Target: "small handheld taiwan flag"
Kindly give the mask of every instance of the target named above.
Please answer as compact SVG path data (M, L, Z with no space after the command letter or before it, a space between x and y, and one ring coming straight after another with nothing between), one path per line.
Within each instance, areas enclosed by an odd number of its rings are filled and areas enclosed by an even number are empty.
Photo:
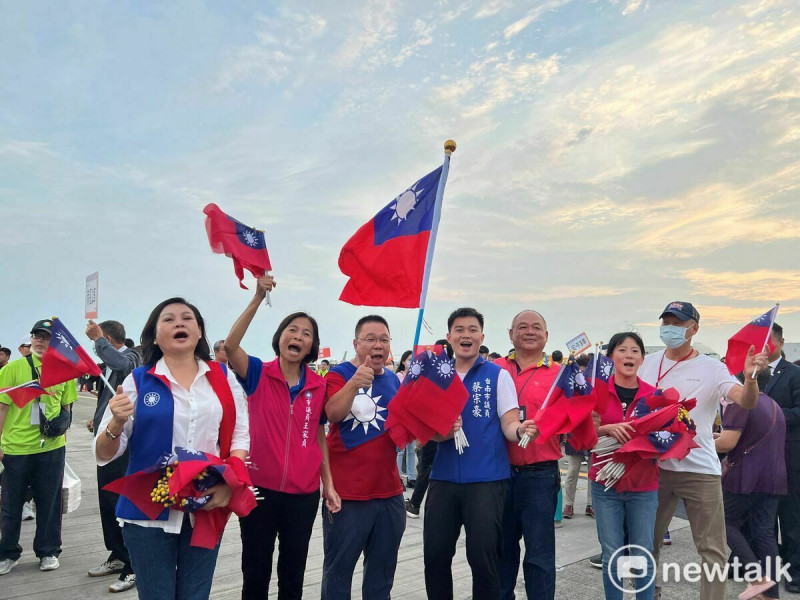
M247 226L225 213L215 203L210 203L202 209L206 216L205 224L210 245L213 252L225 255L233 259L235 273L242 289L248 289L243 283L244 269L248 270L254 277L261 277L272 268L270 262L263 231Z
M42 359L41 373L39 382L41 386L47 388L76 378L88 374L94 376L101 376L101 371L92 359L58 318L53 318L50 322L51 337L49 346Z
M725 362L730 374L735 375L743 371L747 354L751 346L755 346L755 352L759 354L765 347L770 354L774 351L774 345L771 340L771 330L777 315L778 304L769 311L749 323L728 340L728 345Z
M35 380L22 385L10 388L0 389L0 394L5 394L9 396L17 407L21 409L32 400L43 395L51 395Z

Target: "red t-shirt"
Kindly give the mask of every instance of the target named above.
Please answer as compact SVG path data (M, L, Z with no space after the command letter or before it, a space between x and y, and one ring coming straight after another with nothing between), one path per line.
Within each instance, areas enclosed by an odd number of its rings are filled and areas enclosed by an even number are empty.
M335 489L343 500L366 500L391 497L404 493L397 466L397 450L390 436L385 433L348 451L340 437L340 423L331 423L327 438L331 470ZM329 372L325 377L327 388L327 399L332 398L347 382L339 373ZM350 423L345 423L345 427L351 427Z
M533 419L544 401L558 374L560 366L549 363L529 366L521 371L516 361L505 358L495 360L495 364L509 372L514 381L518 396L518 403L521 409L525 407L526 419ZM517 442L513 442L506 440L510 463L516 466L520 466L547 461L560 460L562 456L560 436L555 435L543 444L532 442L525 448L520 447Z
M617 393L613 374L608 383L608 401L606 411L601 415L600 426L634 419L633 412L637 403L643 398L654 392L657 389L638 378L639 387L634 397L624 414L621 400ZM624 479L617 483L613 488L618 492L635 492L654 491L658 490L659 470L655 459L647 460L647 467L642 465L636 485L631 486L628 480ZM594 465L594 454L592 454L592 463L588 475L590 480L595 481L599 468Z

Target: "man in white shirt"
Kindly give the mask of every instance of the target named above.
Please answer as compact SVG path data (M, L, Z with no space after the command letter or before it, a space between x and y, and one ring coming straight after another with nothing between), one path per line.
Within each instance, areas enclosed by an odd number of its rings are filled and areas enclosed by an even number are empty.
M690 414L697 427L696 442L701 447L693 449L681 462L673 459L660 462L659 501L654 534L656 562L660 547L679 500L684 501L698 553L712 574L709 578L703 571L700 597L704 600L725 600L727 549L721 481L721 469L714 445L712 428L721 396L748 409L756 407L759 391L757 383L752 376L754 368L761 370L767 367L767 356L751 347L745 362L746 379L743 386L729 374L724 364L700 353L691 347L691 339L699 329L699 313L691 303L678 301L669 303L661 314L660 338L667 348L646 357L638 373L641 380L660 388L675 388L683 399L696 398L697 404ZM656 586L656 598L660 598L660 586Z

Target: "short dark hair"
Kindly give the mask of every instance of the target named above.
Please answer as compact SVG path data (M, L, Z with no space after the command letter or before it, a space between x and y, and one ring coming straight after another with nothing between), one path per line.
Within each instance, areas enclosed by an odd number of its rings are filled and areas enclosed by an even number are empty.
M326 359L323 359L320 363L320 364L324 364L328 366L330 365L330 361Z
M455 310L450 315L448 319L448 331L450 331L455 320L459 318L467 318L471 317L478 320L481 330L484 328L484 316L474 308L464 307Z
M206 335L204 319L197 308L181 297L174 297L163 301L156 306L150 314L142 331L140 339L143 361L144 365L153 365L163 357L163 352L155 343L158 318L165 307L171 304L184 304L193 312L200 330L200 338L194 350L195 357L199 360L209 360L211 354Z
M498 353L496 352L493 352L489 354L488 358L491 359L495 360L503 357Z
M135 347L135 342L130 338L126 338L124 343L127 348L134 349Z
M295 319L302 318L308 319L312 326L313 333L312 344L311 348L308 354L303 358L302 362L308 364L317 360L319 353L320 339L318 325L315 319L305 312L299 311L289 315L282 320L275 332L272 339L272 347L277 357L280 356L279 340L284 331Z
M563 359L563 353L559 350L554 350L551 355L553 361L557 362L561 362Z
M783 338L783 328L776 322L774 322L772 328L772 332L778 336L779 338Z
M376 323L380 323L386 326L387 330L390 330L389 325L385 318L379 315L368 315L359 319L355 327L355 338L358 338L361 329L365 324L373 322Z
M226 340L222 339L215 342L212 347L214 352L218 352L223 346L225 341Z
M125 328L120 322L112 320L107 320L98 324L102 330L104 335L108 335L117 343L124 344L126 336Z
M629 332L623 332L615 333L610 339L607 345L606 354L609 358L617 347L628 338L633 339L641 351L643 356L645 355L645 347L642 338L636 333L628 331Z
M11 350L8 348L4 347L0 347L0 352L3 353L4 353L10 357L11 353Z
M584 367L588 366L589 362L590 362L591 358L588 354L580 354L580 355L576 357L575 361L579 367Z
M404 361L413 354L411 350L405 350L402 355L399 362L395 370L396 373L403 372L405 369Z
M487 354L489 353L489 349L487 346L483 345L481 345L479 349L479 353L482 354Z

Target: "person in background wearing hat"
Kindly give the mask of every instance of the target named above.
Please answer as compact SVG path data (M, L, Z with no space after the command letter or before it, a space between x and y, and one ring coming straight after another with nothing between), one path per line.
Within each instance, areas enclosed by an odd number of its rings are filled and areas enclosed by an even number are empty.
M662 541L679 501L683 499L698 553L712 575L703 574L700 597L704 600L725 600L727 548L721 481L721 469L713 437L713 428L720 397L748 409L754 409L758 403L759 390L757 382L752 376L754 369L760 371L768 367L767 355L751 347L745 362L746 379L743 385L727 371L725 364L700 353L692 347L691 340L698 333L700 316L692 303L676 301L668 304L661 314L660 338L667 348L647 356L638 372L640 380L658 388L675 388L683 399L697 399L696 407L689 413L697 428L695 440L698 445L681 461L672 459L659 461L659 500L654 533L654 556L657 563ZM660 589L657 585L655 598L660 598ZM719 569L718 576L713 575L713 569Z
M58 569L61 544L62 482L65 463L65 435L44 438L39 431L39 407L50 420L60 414L63 406L68 412L77 398L76 386L72 380L47 388L49 394L29 402L21 409L5 394L0 394L0 458L5 466L2 493L2 510L0 514L0 575L5 575L18 563L22 550L19 543L22 509L27 489L30 485L37 508L36 532L32 548L40 561L39 568L43 571ZM35 323L31 331L33 355L12 361L0 373L0 389L27 383L36 378L41 366L41 358L49 347L51 320L42 320Z
M29 356L31 353L31 346L32 344L31 335L27 335L22 339L18 348L19 354L23 357Z

